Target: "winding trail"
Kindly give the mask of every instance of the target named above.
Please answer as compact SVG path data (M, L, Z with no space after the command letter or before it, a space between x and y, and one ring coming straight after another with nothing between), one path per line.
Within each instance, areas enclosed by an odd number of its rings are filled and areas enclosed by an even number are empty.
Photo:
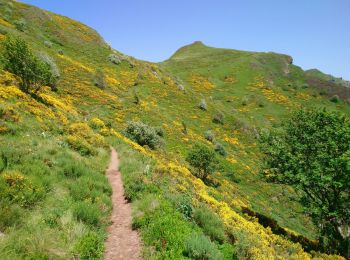
M104 260L137 260L141 259L140 254L140 240L137 231L132 229L132 225L131 206L124 197L124 191L122 179L119 170L119 162L118 155L115 149L111 148L111 160L108 168L106 172L113 191L112 198L113 209L111 219L111 224L108 229L108 237L105 243L105 249Z

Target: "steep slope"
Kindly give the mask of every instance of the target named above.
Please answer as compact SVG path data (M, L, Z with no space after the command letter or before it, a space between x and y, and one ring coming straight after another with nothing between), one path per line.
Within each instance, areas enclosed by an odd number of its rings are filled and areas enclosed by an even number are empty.
M56 92L44 87L36 99L20 91L15 76L1 70L0 81L0 192L1 196L0 241L0 259L47 258L100 258L103 254L103 241L106 237L106 229L111 211L110 188L103 170L108 163L109 145L116 146L121 157L121 166L127 198L133 203L135 213L133 226L141 231L145 258L169 259L181 259L189 256L187 245L194 234L207 234L214 251L226 259L238 258L267 259L278 257L309 259L318 255L304 252L316 247L317 230L296 201L296 195L291 188L266 183L259 173L259 154L256 137L258 128L274 127L293 110L302 106L324 106L349 112L349 108L343 102L333 103L306 86L307 78L301 69L291 64L292 60L289 56L270 53L256 53L210 48L198 42L180 49L171 59L160 64L153 64L128 57L110 48L95 31L73 20L14 1L0 1L0 42L10 35L18 36L26 40L38 55L49 55L56 63L61 75ZM227 152L227 157L219 155L220 167L207 184L192 175L185 159L189 149L198 142L214 147L204 136L209 129ZM139 145L123 135L129 121L141 121L153 126L163 128L165 145L156 151ZM95 86L97 70L102 70L105 76L104 88ZM208 225L204 225L197 217L202 207L207 211ZM222 232L220 236L211 234L207 226L216 223ZM197 107L203 98L208 106L205 111Z

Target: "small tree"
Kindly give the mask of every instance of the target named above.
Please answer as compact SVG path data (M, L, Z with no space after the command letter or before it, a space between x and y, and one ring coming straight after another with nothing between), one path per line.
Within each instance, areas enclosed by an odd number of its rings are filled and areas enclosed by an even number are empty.
M162 133L164 136L164 132L160 133L157 129L145 124L141 122L135 122L131 121L133 122L129 122L125 131L126 136L131 139L138 143L139 145L144 146L146 145L152 149L156 149L162 146L163 144Z
M97 69L95 73L94 80L94 85L99 88L101 89L105 89L106 86L105 75L102 69Z
M16 75L20 78L20 87L23 92L28 93L35 93L39 91L42 86L46 85L51 86L54 82L54 78L49 64L35 57L25 41L19 38L8 37L4 43L4 51L3 55L4 65L4 69Z
M338 112L321 111L313 110L309 111L301 110L296 113L285 124L281 132L262 135L263 150L266 156L264 160L266 164L265 171L271 179L276 182L293 186L301 194L301 202L316 224L320 228L321 234L320 241L326 251L341 254L349 258L350 250L350 119Z
M214 172L216 170L218 161L215 152L208 148L207 146L199 144L196 144L193 148L189 153L186 160L188 161L190 165L194 168L193 172L195 176L202 179L202 180L206 180L208 176Z

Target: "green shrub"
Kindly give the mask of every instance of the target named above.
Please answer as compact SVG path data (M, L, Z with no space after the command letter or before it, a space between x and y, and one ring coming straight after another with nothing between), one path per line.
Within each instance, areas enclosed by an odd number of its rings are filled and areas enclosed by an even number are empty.
M152 259L183 259L184 245L185 238L193 231L193 225L184 219L179 212L175 211L172 205L158 196L160 204L155 210L147 211L138 218L138 225L142 231L144 241L146 245L151 245L155 248L156 255L153 255ZM146 256L145 259L149 259Z
M0 206L1 204L0 211L0 231L4 231L9 227L15 226L21 223L21 221L23 214L23 209L22 209L17 205L12 205L3 200L1 201L0 199Z
M243 97L241 102L242 106L244 106L248 105L249 99L248 97Z
M44 43L45 46L49 48L52 48L53 47L53 43L47 40L45 40Z
M39 57L42 62L49 65L50 69L51 75L46 83L46 85L50 86L52 90L56 91L57 89L57 83L59 79L61 76L60 71L56 63L52 57L45 53L40 53Z
M161 137L164 137L165 133L163 128L161 127L156 127L155 130L157 135Z
M78 221L81 221L89 225L94 226L100 226L101 214L101 212L99 208L95 205L86 201L79 201L81 202L77 202L74 206L74 215Z
M333 95L329 100L334 103L339 103L340 101L340 99L338 95Z
M19 20L18 20L14 22L16 29L22 32L24 32L27 26L27 24L25 20L23 19Z
M0 173L6 169L8 165L8 160L5 154L4 153L0 153Z
M141 122L129 122L126 129L126 136L138 143L138 144L143 146L146 145L153 149L159 148L163 143L162 139L157 132L156 129Z
M118 65L119 64L121 63L121 59L115 54L111 54L108 56L108 60L114 64Z
M260 98L257 102L257 105L261 108L262 108L266 105L265 104Z
M70 178L78 178L84 175L86 175L90 173L89 169L79 161L75 160L72 158L64 158L58 163L60 164L62 168L61 170L64 176Z
M191 259L200 260L216 260L223 259L221 252L217 249L216 245L211 242L210 239L202 234L193 234L186 240L185 245L185 255L191 258Z
M215 138L215 136L212 131L209 130L205 132L205 139L211 142L214 142Z
M227 153L224 147L221 143L216 142L215 146L215 150L214 148L215 152L216 152L222 156L226 156L227 154Z
M194 212L193 217L196 222L203 230L203 232L213 240L215 240L221 243L223 243L225 239L225 231L223 223L217 215L204 206L195 209Z
M95 86L101 89L105 89L106 87L105 75L102 69L98 69L95 71L94 80L94 86Z
M219 112L220 113L216 113L213 118L212 120L214 122L212 123L221 124L223 125L224 123L224 116L223 114Z
M183 214L184 219L189 220L191 220L193 216L193 210L192 201L192 197L187 195L180 194L174 193L170 193L172 194L167 194L167 199L169 199L179 212Z
M4 42L3 60L4 64L4 69L16 75L20 78L20 86L21 90L27 93L33 92L35 93L39 91L43 85L52 85L54 81L54 75L52 74L50 64L35 57L25 41L19 38L9 37Z
M129 201L134 201L134 200L139 198L142 192L145 191L146 187L144 181L144 179L142 175L136 175L138 176L133 176L132 181L128 181L128 185L125 188L125 198Z
M187 128L187 124L183 121L180 123L182 123L182 127L183 129L182 130L183 134L187 134L188 132Z
M208 175L213 173L216 170L217 166L217 162L218 162L216 158L215 152L210 149L206 146L197 143L189 153L186 159L189 163L194 169L193 171L192 171L195 176L202 179L202 180L206 180Z
M207 104L205 100L206 99L202 99L199 105L199 108L204 111L208 110L207 109Z
M103 255L104 250L104 246L102 242L103 240L97 233L93 232L90 231L90 232L86 234L80 238L75 246L75 251L78 255L79 259L86 260L97 259L101 259Z
M319 91L319 95L324 96L328 94L328 90L327 89L323 89Z

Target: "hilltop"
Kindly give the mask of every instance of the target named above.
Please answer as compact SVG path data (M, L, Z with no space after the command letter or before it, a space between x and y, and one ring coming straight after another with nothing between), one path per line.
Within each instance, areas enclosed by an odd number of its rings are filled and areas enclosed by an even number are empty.
M316 253L318 231L297 200L297 195L291 187L269 183L260 175L261 157L257 139L261 130L275 128L296 109L312 107L341 111L348 114L350 110L348 89L338 79L331 83L325 73L305 71L295 65L291 57L284 54L251 52L216 48L197 42L181 48L169 59L160 63L141 61L123 54L109 46L96 31L74 20L18 2L0 0L0 46L11 35L24 39L36 55L50 57L60 74L56 91L44 86L35 97L19 90L18 78L4 70L0 72L0 191L1 198L0 223L0 259L101 258L112 206L110 197L111 189L104 172L108 163L110 146L117 148L121 161L120 170L122 174L127 198L132 204L134 212L133 226L141 233L145 259L185 259L190 257L188 243L199 240L220 259L244 258L259 259L283 258L308 259L336 259L340 257ZM201 143L213 150L219 145L225 151L217 154L219 169L205 182L193 175L186 159L188 152L197 143ZM129 122L134 122L159 138L159 147L141 146L128 134Z

